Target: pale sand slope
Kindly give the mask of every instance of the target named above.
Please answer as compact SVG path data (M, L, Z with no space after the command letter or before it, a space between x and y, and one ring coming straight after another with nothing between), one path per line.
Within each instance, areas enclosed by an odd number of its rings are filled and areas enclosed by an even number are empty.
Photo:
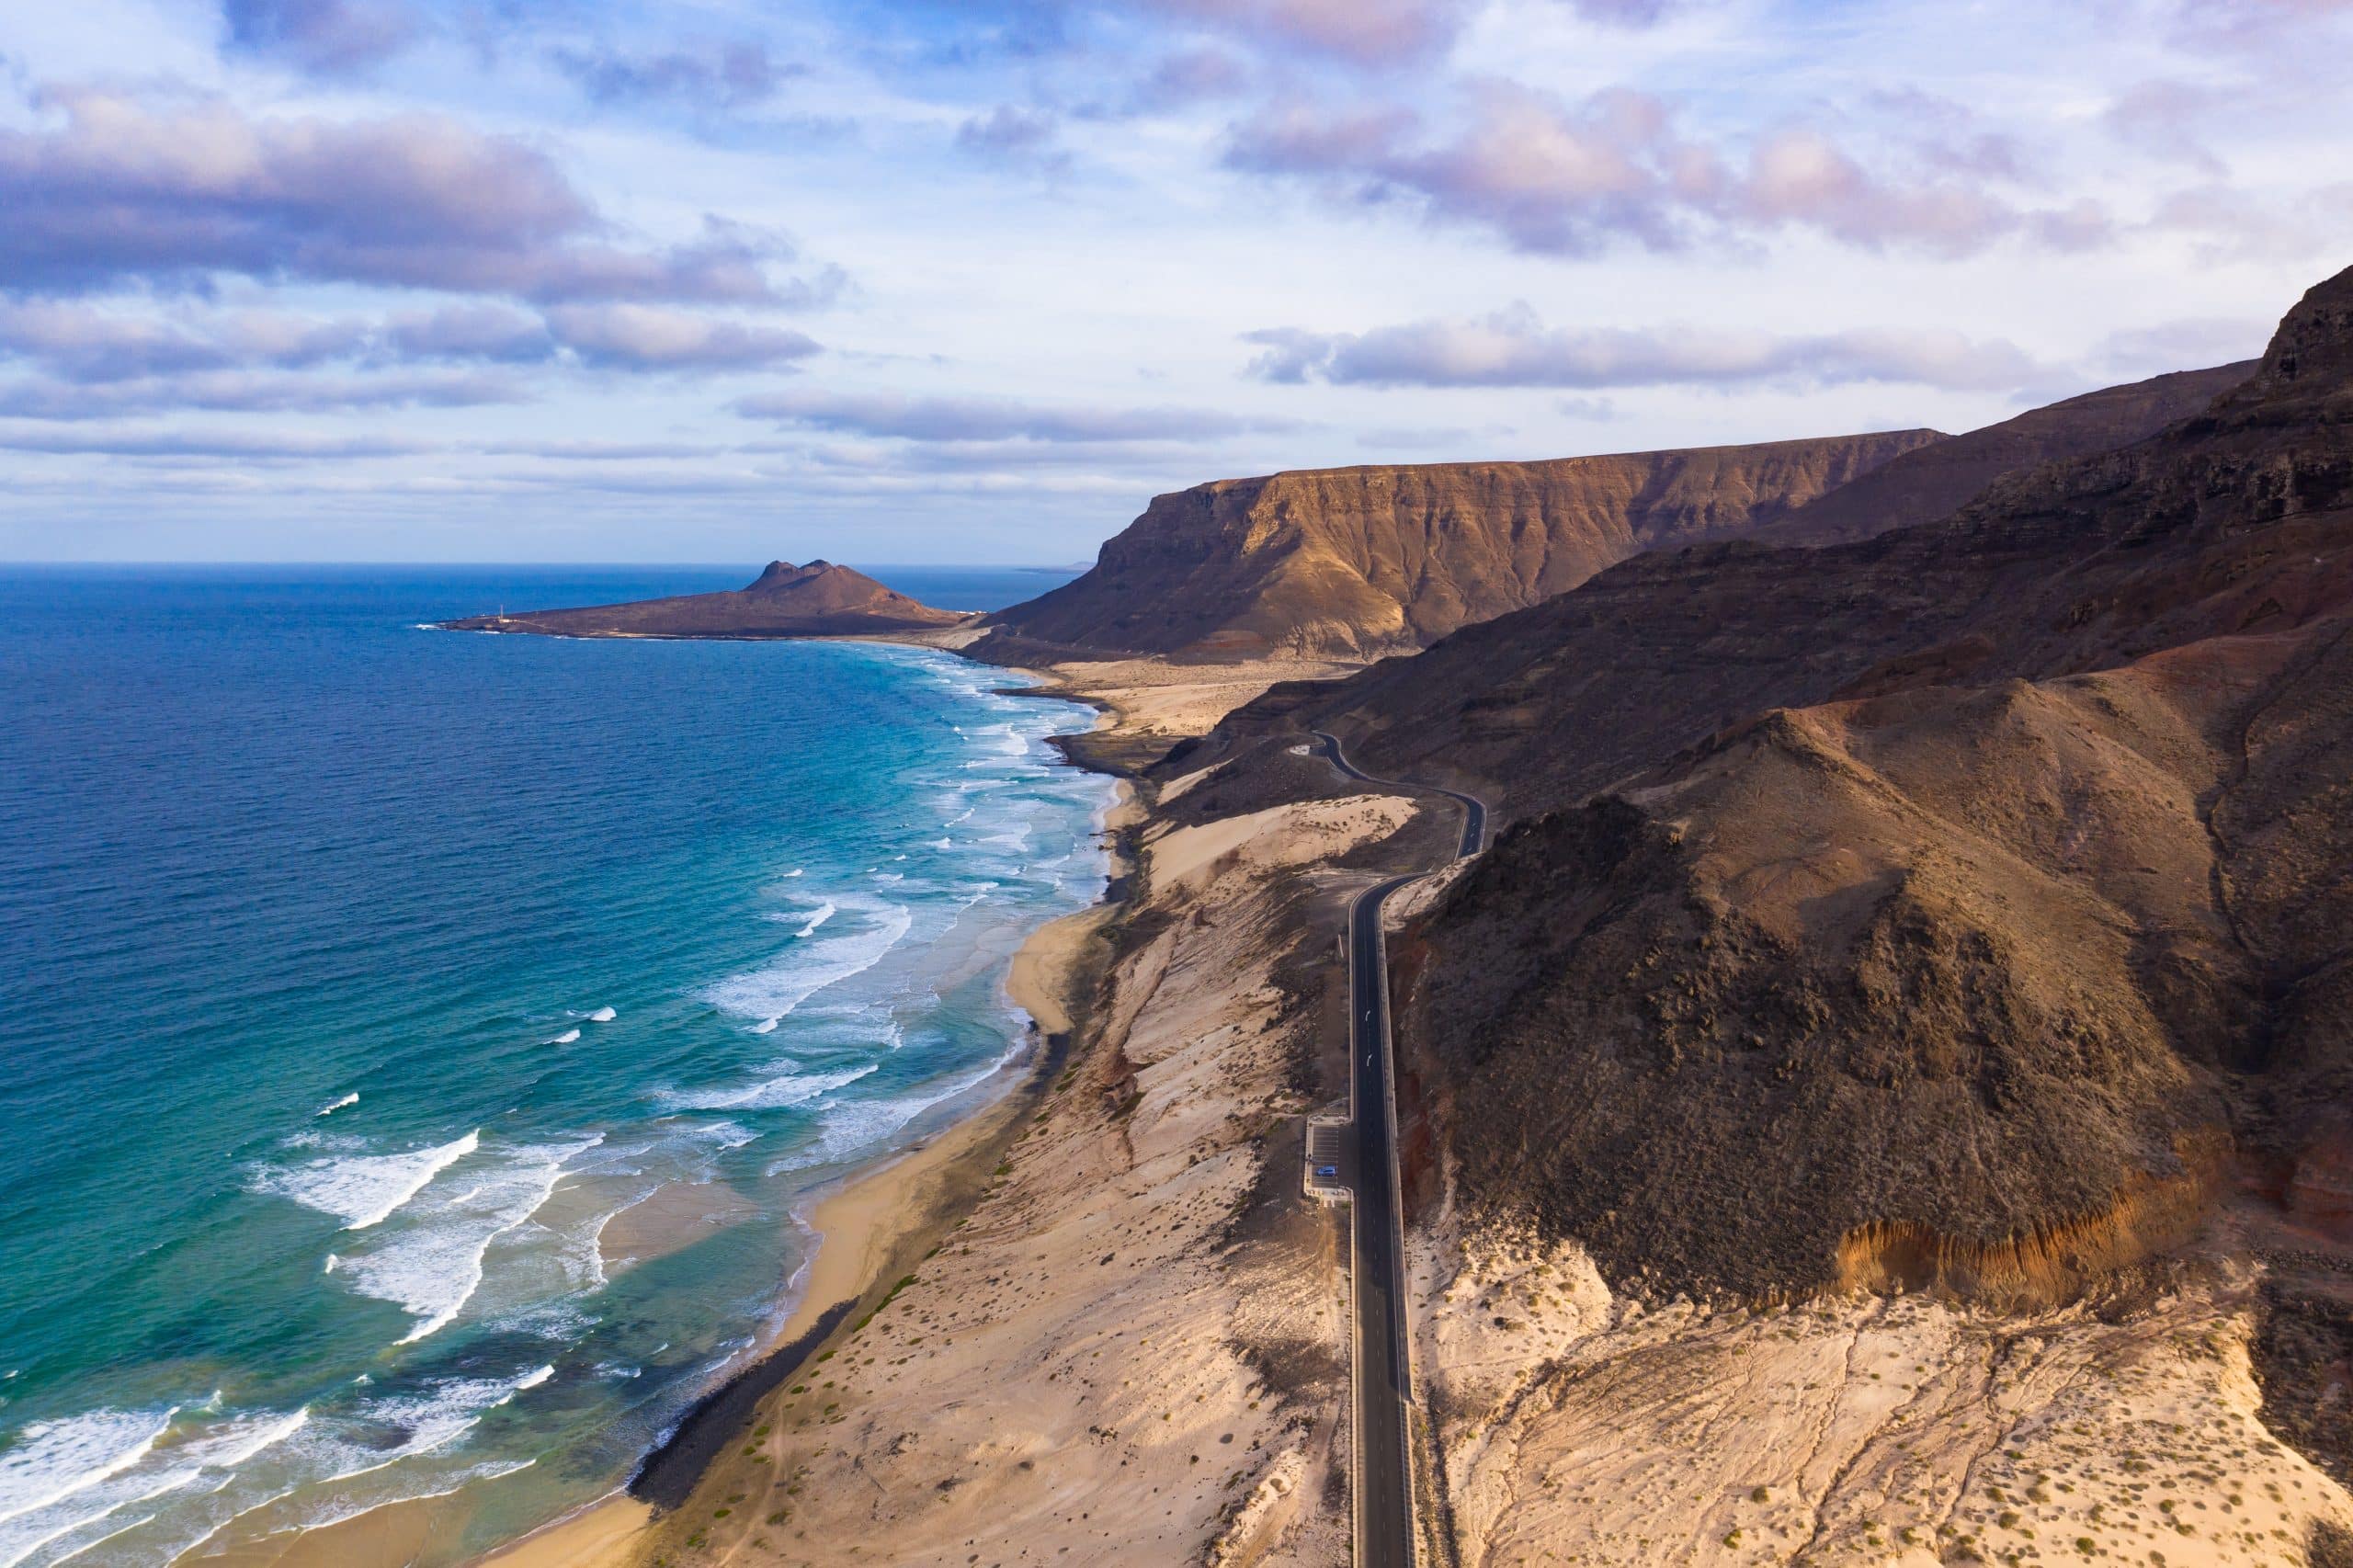
M685 1563L1347 1562L1344 1453L1347 1340L1337 1218L1301 1200L1295 1061L1326 1020L1277 977L1303 936L1296 899L1334 879L1320 864L1409 820L1411 802L1362 796L1256 812L1245 832L1222 824L1148 837L1131 936L1094 1006L1085 1046L966 1222L879 1314L762 1410L760 1423L678 1516L659 1526L651 1551Z
M1444 1221L1413 1239L1417 1368L1439 1429L1453 1533L1462 1568L1533 1564L1902 1564L2105 1562L2173 1565L2300 1563L2313 1518L2353 1525L2353 1498L2262 1428L2247 1356L2253 1278L2247 1268L2203 1262L2170 1271L2136 1298L2030 1316L1972 1312L1925 1298L1855 1298L1754 1312L1677 1304L1652 1311L1612 1296L1580 1249L1489 1234L1468 1241Z
M1055 688L1107 704L1118 716L1118 727L1122 733L1172 742L1205 733L1227 713L1263 694L1267 687L1281 681L1334 679L1355 672L1361 665L1318 661L1272 659L1234 665L1184 665L1155 659L1061 663L1043 672L1055 678Z

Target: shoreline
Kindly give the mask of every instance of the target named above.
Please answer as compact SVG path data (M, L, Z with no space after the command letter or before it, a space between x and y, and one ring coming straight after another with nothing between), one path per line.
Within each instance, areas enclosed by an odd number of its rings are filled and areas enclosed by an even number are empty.
M1115 800L1102 813L1097 831L1108 837L1105 892L1095 903L1030 930L1012 957L1004 986L1008 1001L1031 1019L1034 1047L1014 1083L924 1141L824 1191L795 1214L813 1240L799 1298L752 1359L721 1380L688 1407L668 1437L642 1456L628 1483L527 1534L469 1560L469 1568L633 1568L665 1517L709 1471L758 1402L868 1315L977 1201L990 1174L1067 1061L1085 1017L1096 941L1125 915L1134 882L1121 838L1142 815L1133 783L1056 742L1108 728L1118 721L1117 708L1099 698L1072 692L1051 672L968 658L960 649L876 635L821 640L921 646L1039 682L1038 687L1007 688L1088 708L1097 721L1088 730L1048 739L1069 765L1115 780Z

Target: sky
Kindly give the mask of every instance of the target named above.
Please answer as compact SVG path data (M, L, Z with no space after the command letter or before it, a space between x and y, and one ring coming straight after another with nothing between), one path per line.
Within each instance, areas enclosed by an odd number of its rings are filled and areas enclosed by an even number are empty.
M80 0L0 7L0 561L1082 562L1160 492L1280 468L1569 456L1924 426L1958 432L2094 387L2253 356L2302 290L2353 262L2353 0Z

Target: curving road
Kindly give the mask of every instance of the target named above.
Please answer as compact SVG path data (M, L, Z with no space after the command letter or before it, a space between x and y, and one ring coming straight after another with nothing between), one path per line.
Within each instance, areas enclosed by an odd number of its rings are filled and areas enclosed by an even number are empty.
M1351 1085L1355 1131L1351 1269L1354 1301L1357 1562L1360 1568L1412 1568L1416 1544L1409 1415L1413 1393L1391 1066L1392 1055L1382 910L1389 896L1428 873L1395 876L1359 892L1350 905L1348 926ZM1477 854L1483 846L1486 807L1476 798L1460 791L1377 778L1349 764L1336 737L1317 731L1313 736L1321 754L1349 778L1397 791L1443 793L1463 805L1465 817L1458 858Z
M1361 781L1404 793L1437 793L1453 800L1464 809L1464 822L1457 858L1469 858L1483 849L1486 807L1476 796L1443 787L1381 778L1362 771L1346 758L1337 738L1324 732L1312 732L1316 749L1344 775Z

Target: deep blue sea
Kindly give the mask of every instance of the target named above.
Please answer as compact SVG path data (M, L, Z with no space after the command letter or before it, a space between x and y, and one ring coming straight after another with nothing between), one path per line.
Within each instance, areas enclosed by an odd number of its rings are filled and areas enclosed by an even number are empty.
M1063 766L1042 739L1086 722L1070 704L995 693L1019 678L924 650L862 644L559 641L422 631L457 615L741 585L751 568L8 570L0 592L0 1565L191 1562L283 1531L460 1488L463 1539L438 1540L419 1561L449 1562L610 1488L723 1364L748 1352L789 1305L809 1239L793 1217L816 1190L1002 1087L1018 1065L1026 1025L1002 991L1010 953L1030 928L1100 895L1106 780ZM996 608L1055 585L1063 573L880 568L889 584L947 608Z

